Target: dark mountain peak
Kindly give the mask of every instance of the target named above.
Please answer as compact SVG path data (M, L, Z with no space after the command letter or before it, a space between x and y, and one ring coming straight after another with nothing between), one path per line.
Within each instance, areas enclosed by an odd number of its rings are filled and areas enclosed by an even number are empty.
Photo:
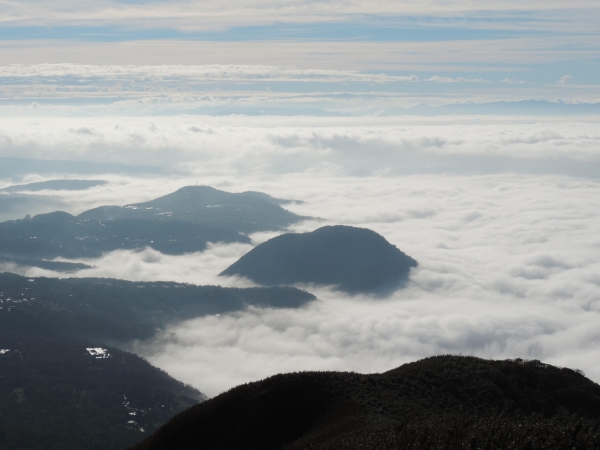
M174 192L165 195L145 203L154 203L158 202L162 200L171 200L171 201L184 198L187 199L191 196L195 196L197 200L203 199L207 196L223 194L230 194L228 193L217 189L210 186L205 185L201 185L197 186L189 185L191 186L185 186L178 189Z
M39 214L35 216L31 219L33 221L47 223L64 223L72 221L75 217L70 214L63 211L57 211L49 213L43 214Z
M279 230L299 221L306 219L282 208L277 202L251 194L243 193L230 193L207 186L185 186L174 192L146 202L126 205L122 207L116 206L107 206L93 209L80 214L79 218L90 219L128 219L141 218L149 220L174 221L193 223L197 223L225 228L244 233L267 230Z
M482 448L481 442L487 442L488 449L563 448L593 448L600 435L600 386L572 370L545 365L537 361L492 361L473 357L439 356L404 365L387 373L366 375L344 372L308 372L279 375L258 382L242 385L179 414L148 439L136 446L134 450L193 449L201 442L204 449L248 448L273 449L318 449L376 448L449 449ZM576 440L561 442L565 435Z
M261 244L246 254L221 274L226 276L237 275L244 276L262 285L286 285L298 283L313 283L323 285L335 285L345 292L360 293L387 294L400 287L407 281L410 269L417 266L416 261L388 242L384 237L369 229L338 225L322 227L310 233L290 233L281 235Z
M240 193L232 193L224 191L205 185L198 186L186 186L181 188L174 192L150 201L138 204L126 205L130 207L145 207L152 206L156 207L183 206L183 205L192 207L203 206L220 206L226 204L242 206L250 205L274 211L281 210L276 205L288 202L285 200L280 200L263 193L251 191Z

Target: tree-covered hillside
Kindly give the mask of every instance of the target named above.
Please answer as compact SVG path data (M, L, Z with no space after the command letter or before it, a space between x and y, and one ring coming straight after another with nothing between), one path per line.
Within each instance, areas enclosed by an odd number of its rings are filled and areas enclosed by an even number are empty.
M292 288L224 288L216 286L199 286L169 282L133 282L111 279L82 279L30 278L5 273L0 275L0 330L83 339L98 339L104 342L125 342L135 339L146 339L152 337L156 331L170 323L201 316L230 312L243 309L248 306L287 307L298 307L316 298L312 294Z
M0 331L0 450L121 450L147 436L172 416L204 399L200 392L175 380L137 356L101 344L95 341L68 341L19 333Z
M132 219L120 220L107 220L79 219L64 212L55 212L36 216L30 219L10 221L0 223L0 255L16 258L37 259L70 258L98 258L104 253L120 249L132 250L150 247L165 254L181 254L205 250L209 242L218 242L231 243L235 242L250 243L249 238L231 230L199 224Z
M131 449L136 450L198 449L200 444L205 450L248 448L267 450L294 449L345 449L452 450L475 449L504 450L562 449L597 450L600 443L600 386L573 370L522 360L491 361L472 357L439 356L404 365L385 373L367 375L337 372L308 372L277 375L261 381L242 385L181 413L162 427L153 436Z

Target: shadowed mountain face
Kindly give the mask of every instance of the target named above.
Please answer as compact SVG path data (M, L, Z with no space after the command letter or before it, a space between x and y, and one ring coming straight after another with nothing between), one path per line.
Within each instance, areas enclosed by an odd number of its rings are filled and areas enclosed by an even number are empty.
M99 257L104 253L120 249L134 250L151 247L165 254L181 254L205 250L209 242L218 242L231 243L235 242L248 243L250 238L230 230L199 224L138 219L108 220L81 219L64 212L56 212L36 216L31 219L26 219L0 223L0 254L7 256L25 258L90 258Z
M278 308L295 308L315 299L314 295L292 288L224 288L216 286L199 286L169 282L133 282L111 279L84 279L28 278L17 275L0 273L0 330L66 338L85 339L95 339L104 342L122 343L137 339L150 339L158 330L169 324L201 316L231 312L244 309L249 305Z
M447 449L484 448L488 449L565 448L593 449L600 440L600 386L572 370L553 367L536 361L493 361L470 357L440 356L405 365L383 374L363 375L353 373L309 372L278 375L259 382L242 385L179 414L145 441L135 446L134 450L236 449L240 448L273 449Z
M187 186L175 192L148 202L129 205L123 207L115 206L108 206L96 208L85 212L79 215L79 219L111 220L132 219L158 220L171 222L176 221L200 224L225 228L243 233L281 229L306 218L294 214L282 208L277 204L280 200L250 192L246 193L229 193L206 186Z
M204 396L194 388L182 384L137 356L93 342L71 342L44 337L0 331L0 448L7 450L42 449L47 450L82 450L105 449L121 450L148 435L177 413L203 400Z
M240 275L263 285L289 285L297 283L313 283L323 285L337 285L341 290L351 293L363 293L386 294L400 287L407 281L410 269L417 266L416 261L391 244L380 235L367 229L344 226L325 226L310 233L296 234L284 234L257 246L220 274L225 276Z
M41 182L37 182L20 185L14 185L0 190L0 191L11 192L41 191L42 190L67 190L71 191L76 190L85 190L93 187L107 184L107 181L97 180L72 180L67 179L63 180L50 180Z

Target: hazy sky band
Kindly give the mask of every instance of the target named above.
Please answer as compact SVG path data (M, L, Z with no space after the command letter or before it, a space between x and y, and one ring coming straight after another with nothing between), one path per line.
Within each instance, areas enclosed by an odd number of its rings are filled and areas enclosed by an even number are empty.
M324 82L367 83L358 90L355 85L349 91L369 92L368 84L381 83L373 74L415 81L436 81L417 85L402 83L387 90L395 93L414 92L424 95L452 92L462 102L482 102L482 91L491 98L505 97L511 101L538 100L596 103L599 82L596 74L600 72L600 7L596 1L572 1L566 9L562 1L506 1L493 3L473 0L441 1L309 1L282 1L261 0L241 2L231 0L222 2L200 1L60 1L0 2L0 64L72 63L94 65L261 65L319 70L354 70L371 74L371 78ZM298 85L281 86L281 82L316 82L314 78L300 80L256 79L247 74L235 80L230 77L196 80L183 77L170 80L184 90L193 82L220 83L252 83L250 90L270 89L298 93L307 91ZM0 77L0 86L20 84L6 77ZM21 79L26 84L48 84L48 80ZM2 98L20 98L19 94L4 91ZM112 78L102 82L126 83L130 81ZM62 91L74 91L67 81ZM79 87L91 80L76 79ZM216 88L229 90L233 88L220 84Z

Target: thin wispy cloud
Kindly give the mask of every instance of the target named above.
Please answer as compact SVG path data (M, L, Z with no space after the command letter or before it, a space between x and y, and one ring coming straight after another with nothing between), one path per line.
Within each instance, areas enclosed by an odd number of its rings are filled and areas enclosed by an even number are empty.
M565 85L569 83L573 78L573 76L569 75L564 75L559 79L557 83L561 85Z
M556 0L546 1L531 0L520 2L513 0L493 3L470 0L460 0L449 2L434 0L419 2L411 0L395 1L386 0L374 3L361 0L323 2L314 0L292 0L281 2L270 0L254 0L241 3L232 0L219 2L200 1L192 2L179 1L169 2L146 1L142 2L104 1L100 2L84 1L64 1L59 3L40 0L23 3L5 1L0 4L1 20L7 24L40 25L56 24L79 25L97 24L102 22L115 23L127 21L129 25L145 27L174 26L184 29L211 29L239 24L261 24L277 22L305 22L346 20L354 16L377 15L393 15L404 16L429 15L432 11L447 16L462 16L469 13L485 13L565 10L565 3ZM596 10L597 3L590 0L580 0L569 4L570 10Z
M26 65L17 64L0 67L0 80L7 82L34 82L50 84L64 84L68 81L74 85L82 81L91 80L110 82L179 82L183 84L189 82L246 81L267 81L324 82L332 83L355 82L384 83L397 82L420 81L416 75L402 76L361 72L354 70L340 70L306 69L290 67L255 65L166 65L150 66L130 65L126 66L103 65L52 64Z
M427 81L439 83L488 83L491 81L485 79L477 78L469 78L461 77L455 78L444 76L437 76L437 75L429 78L424 81Z
M506 170L589 174L600 161L600 138L596 119L540 118L511 118L507 124L501 117L378 118L272 117L207 117L200 120L193 117L155 118L114 117L110 118L4 118L0 127L0 141L3 156L119 163L153 165L180 173L217 174L236 174L266 172L272 173L313 171L320 167L327 171L336 168L337 173L378 173L383 171L394 174L428 171L439 172L469 171L473 173Z
M523 84L527 83L523 80L512 78L503 78L505 79L501 80L501 83L510 84Z

